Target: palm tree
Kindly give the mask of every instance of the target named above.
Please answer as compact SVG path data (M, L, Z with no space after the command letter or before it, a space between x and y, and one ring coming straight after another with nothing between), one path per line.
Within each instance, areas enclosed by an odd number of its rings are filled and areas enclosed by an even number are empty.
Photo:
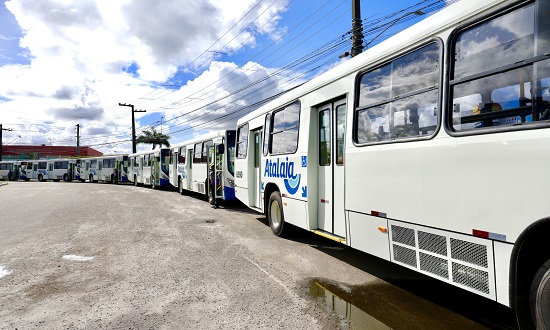
M144 143L153 145L152 150L153 148L154 150L157 145L170 147L170 143L168 141L171 137L168 135L157 132L154 127L151 127L150 130L144 130L136 140L136 144Z

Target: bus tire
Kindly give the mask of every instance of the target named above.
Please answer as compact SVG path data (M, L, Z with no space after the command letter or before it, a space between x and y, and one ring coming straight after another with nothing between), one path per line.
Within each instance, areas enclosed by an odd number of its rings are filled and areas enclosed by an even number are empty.
M38 176L38 181L40 182L44 182L44 179L42 174L41 174L39 175Z
M267 218L271 229L274 235L281 237L284 236L285 232L284 229L285 225L283 207L281 196L279 191L274 191L270 196L267 211Z
M183 196L183 185L181 177L178 180L178 190L181 196L182 194Z
M155 181L154 180L152 176L151 179L151 187L152 189L156 189Z
M530 292L530 304L532 317L537 329L550 329L550 258L539 268L532 282Z
M63 179L64 182L68 182L69 180L68 179L68 175L66 174L64 174Z
M138 176L134 175L134 186L137 187L138 186L137 177Z
M91 183L95 182L93 180L93 176L91 173L89 177L89 182Z

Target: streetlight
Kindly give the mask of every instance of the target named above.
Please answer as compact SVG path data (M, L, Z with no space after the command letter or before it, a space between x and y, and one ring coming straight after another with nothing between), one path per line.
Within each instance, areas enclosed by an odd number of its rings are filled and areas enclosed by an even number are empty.
M163 125L162 127L163 122L163 118L165 117L161 116L161 121L160 119L161 126L160 124L161 128L161 133L162 135Z

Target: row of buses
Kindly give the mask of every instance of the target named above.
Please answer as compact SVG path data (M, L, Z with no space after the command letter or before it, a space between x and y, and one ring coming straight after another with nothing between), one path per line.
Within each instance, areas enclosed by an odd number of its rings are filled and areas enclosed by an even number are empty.
M181 192L188 190L228 200L236 198L249 207L265 214L275 235L284 235L290 224L340 242L353 248L432 277L515 309L521 328L550 329L550 204L547 197L550 193L550 0L461 0L239 119L235 131L222 131L163 149L127 155L117 161L126 172L128 181L153 187L172 185ZM96 176L92 169L105 170L107 162L81 160L80 180L123 181L113 173ZM47 179L60 180L66 175L54 174ZM30 166L40 173L38 162Z

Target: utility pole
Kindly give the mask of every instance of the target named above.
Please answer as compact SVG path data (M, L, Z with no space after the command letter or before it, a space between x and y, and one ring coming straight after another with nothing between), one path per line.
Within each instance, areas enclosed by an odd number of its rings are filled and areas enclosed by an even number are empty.
M362 34L363 30L361 18L360 5L360 0L352 0L352 41L351 56L353 57L361 53L363 49L363 39L364 35Z
M76 149L76 156L79 157L80 157L80 133L79 135L80 125L78 124L76 124L77 140L76 139L77 144Z
M130 104L127 104L119 103L119 106L124 106L131 107L132 115L132 147L133 153L136 153L136 143L135 128L135 124L134 113L137 112L146 112L146 110L134 110L134 105Z
M2 161L2 156L3 152L2 147L2 139L3 131L10 131L13 129L6 129L2 128L2 124L0 124L0 161Z

